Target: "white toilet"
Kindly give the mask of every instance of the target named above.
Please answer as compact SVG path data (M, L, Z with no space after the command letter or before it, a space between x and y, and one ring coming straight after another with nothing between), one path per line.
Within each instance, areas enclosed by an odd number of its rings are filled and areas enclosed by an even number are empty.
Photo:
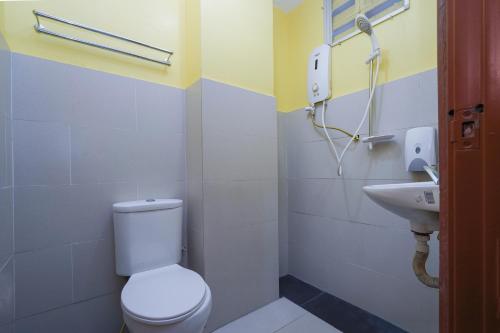
M182 247L182 200L172 199L152 199L146 200L117 203L113 205L114 217L116 271L119 276L131 276L121 293L121 304L125 323L131 333L201 333L209 317L212 302L210 289L201 276L195 272L177 265L181 261Z

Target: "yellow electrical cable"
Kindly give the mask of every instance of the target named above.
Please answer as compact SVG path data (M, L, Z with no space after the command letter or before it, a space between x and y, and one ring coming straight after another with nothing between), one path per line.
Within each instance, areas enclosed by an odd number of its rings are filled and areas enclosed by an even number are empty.
M326 126L327 129L335 130L340 132L354 139L353 140L353 141L358 142L360 138L359 134L354 137L354 135L340 128L330 126ZM312 117L311 116L311 120L314 126L319 128L323 128L323 126L319 124L318 125Z
M120 333L124 333L125 323L123 323L120 330Z

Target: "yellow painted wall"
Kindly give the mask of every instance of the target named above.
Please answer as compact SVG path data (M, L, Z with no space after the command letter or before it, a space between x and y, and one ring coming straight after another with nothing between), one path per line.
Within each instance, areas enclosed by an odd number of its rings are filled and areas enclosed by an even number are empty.
M288 21L285 13L275 7L274 12L274 95L282 97L276 99L277 107L278 110L287 110L291 108L287 104L292 99L288 98L284 98L291 90L293 86L292 83L294 79L293 75L293 71L290 71L291 65L290 56L288 52L290 47L288 31Z
M188 87L201 78L201 7L200 0L185 0L186 13L185 27L186 59L184 87Z
M0 31L4 36L13 52L39 57L60 62L177 87L186 88L201 77L207 78L269 95L273 95L273 9L271 0L128 0L44 0L40 1L8 1L0 4ZM162 66L36 33L33 28L35 19L32 13L33 8L50 14L72 20L174 51L171 67ZM135 52L144 52L144 49L127 44L44 20L44 25L49 29ZM159 56L155 52L145 51L146 56Z
M2 2L0 2L0 31L3 31L4 27L4 3Z
M378 84L384 83L422 72L437 67L437 9L436 0L411 0L411 8L407 11L390 20L376 26L375 31L382 49L383 60ZM288 69L281 69L277 74L285 72L285 79L276 79L275 91L280 111L291 111L307 105L307 60L311 51L323 42L323 15L322 8L323 0L305 0L302 4L289 13L282 13L275 14L275 38L288 40L286 51L278 51L279 54L286 54L288 58ZM362 90L367 88L368 76L368 67L364 63L370 52L370 42L368 37L364 35L359 35L333 48L332 63L333 98ZM277 64L283 61L281 57L275 60ZM285 87L283 81L291 86ZM274 12L281 12L278 8Z
M273 62L273 5L271 0L201 0L201 68L203 77L261 93L273 96L274 83Z
M185 13L184 0L149 0L145 1L129 0L80 0L76 1L60 0L45 0L41 1L4 2L4 10L3 23L0 28L12 51L15 52L102 71L178 87L183 87L183 69L185 65L185 49L183 25ZM175 54L172 58L173 65L169 67L148 62L54 38L36 33L33 28L36 19L32 13L33 8L53 15L69 19L160 47L173 50ZM132 45L114 41L104 37L97 37L96 34L83 33L73 28L67 28L59 24L44 20L47 28L118 47L131 51L144 50ZM147 55L159 55L148 51Z

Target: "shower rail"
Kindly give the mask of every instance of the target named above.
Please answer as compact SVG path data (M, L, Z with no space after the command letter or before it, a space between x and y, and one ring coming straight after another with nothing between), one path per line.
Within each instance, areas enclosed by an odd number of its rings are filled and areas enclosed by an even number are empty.
M146 44L132 39L94 28L78 23L51 15L37 10L32 10L37 22L33 29L39 33L41 33L90 46L117 53L160 64L168 66L171 66L170 58L174 53L171 51ZM55 21L82 29L127 42L167 54L167 56L165 60L156 59L130 52L93 42L66 35L49 30L42 25L39 19L41 17Z

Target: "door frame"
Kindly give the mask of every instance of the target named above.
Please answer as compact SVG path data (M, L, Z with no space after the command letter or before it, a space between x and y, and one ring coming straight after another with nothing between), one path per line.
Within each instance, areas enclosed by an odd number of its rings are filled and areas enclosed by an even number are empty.
M500 0L438 0L438 59L440 194L441 205L440 214L440 333L493 333L500 332L500 36ZM472 117L476 126L474 139L464 136L464 116Z

